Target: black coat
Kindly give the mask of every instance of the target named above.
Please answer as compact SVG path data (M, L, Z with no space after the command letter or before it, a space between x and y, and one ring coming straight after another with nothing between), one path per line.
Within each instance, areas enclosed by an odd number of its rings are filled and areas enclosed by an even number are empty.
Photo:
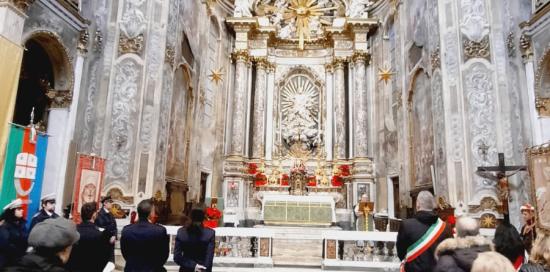
M477 257L479 253L493 250L492 242L489 240L481 236L469 236L461 238L450 238L440 243L436 250L435 255L438 263L434 269L434 272L469 272L471 269L474 261Z
M432 225L439 219L435 213L426 211L418 211L414 218L406 219L401 223L398 233L396 244L398 256L402 261L405 258L408 246L410 246L420 239ZM448 224L445 230L431 247L411 262L405 265L405 271L410 272L416 271L423 272L432 271L436 263L434 256L435 249L440 242L447 238L452 237L451 227Z
M212 272L212 267L214 254L215 240L215 231L208 228L201 228L201 231L200 235L193 235L188 232L186 228L183 227L179 229L176 237L174 253L174 260L180 267L180 272L193 272L196 264L199 264L205 266L207 272Z
M96 220L95 218L95 223L98 227L103 228L104 228L106 232L109 236L113 236L117 237L118 230L117 229L117 224L115 219L112 214L107 212L102 207L98 213Z
M151 223L145 220L141 220L133 224L125 226L122 231L120 243L122 254L126 262L125 271L166 271L164 265L169 255L169 238L165 227Z
M29 233L35 225L46 220L47 219L53 218L57 218L60 216L54 212L51 216L43 209L40 210L40 211L33 216L29 229Z
M71 271L83 271L92 272L97 271L101 272L109 260L110 254L110 235L99 230L97 226L90 222L83 222L77 226L77 230L80 234L80 238L78 242L74 244L68 264Z
M21 221L11 222L5 221L0 227L0 268L15 264L25 253L28 246L27 241L26 222L25 220L19 220Z
M22 258L16 265L8 267L5 271L8 272L63 272L67 271L61 261L58 257L46 257L39 255L35 253L30 253L22 257Z

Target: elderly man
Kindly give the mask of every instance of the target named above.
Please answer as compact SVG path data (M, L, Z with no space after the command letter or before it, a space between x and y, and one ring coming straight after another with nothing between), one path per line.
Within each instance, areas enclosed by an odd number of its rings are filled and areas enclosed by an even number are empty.
M72 245L78 241L80 237L75 225L72 221L62 218L48 219L36 225L31 232L28 239L28 244L33 247L33 251L23 256L19 262L15 266L9 267L4 271L14 272L19 271L60 271L58 272L68 271L65 267L71 253Z
M418 195L416 203L416 215L412 218L404 220L400 227L397 238L397 250L398 256L402 261L402 266L406 272L421 271L431 271L436 263L434 256L435 249L441 241L452 236L450 227L445 224L433 211L435 207L435 203L433 195L427 191L421 191Z
M449 238L440 243L435 252L435 255L437 259L437 265L433 271L435 272L440 271L470 271L475 260L480 252L493 251L493 246L491 241L479 235L479 226L477 220L464 216L459 218L456 224L456 238Z

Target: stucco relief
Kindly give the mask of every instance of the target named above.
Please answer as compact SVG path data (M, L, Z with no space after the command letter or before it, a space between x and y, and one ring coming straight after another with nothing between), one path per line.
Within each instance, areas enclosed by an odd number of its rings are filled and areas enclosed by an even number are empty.
M450 31L445 34L444 41L445 46L444 55L444 62L447 67L447 76L451 83L456 83L459 72L459 55L460 57L458 46L458 39L455 33Z
M460 29L463 34L467 36L469 40L476 42L480 42L484 36L489 35L489 22L487 21L487 17L485 7L485 0L462 0L461 3L462 16L461 20Z
M83 151L91 152L92 146L92 141L94 124L95 110L95 98L97 90L97 79L98 67L99 63L95 61L91 68L89 73L90 77L88 81L88 86L86 100L86 104L84 112L84 122L81 139L81 147Z
M126 189L130 189L132 180L136 131L137 121L136 114L138 110L138 99L141 83L141 76L143 67L135 60L131 58L127 58L120 61L115 67L116 72L114 81L111 109L111 130L108 138L109 146L107 150L106 184L115 183L121 184Z
M439 70L436 70L433 76L431 85L433 98L433 110L434 130L435 136L434 140L435 148L435 161L436 183L436 191L439 196L443 196L448 200L449 200L447 178L446 155L445 116L446 112L444 111L442 78Z
M135 38L139 35L144 33L146 28L146 20L145 16L141 10L141 7L145 0L126 0L125 6L120 24L120 29L123 34L128 38Z
M478 62L471 65L464 73L464 82L470 140L471 166L473 168L484 165L493 164L497 157L496 144L495 111L495 107L494 103L495 99L494 90L491 77L491 71L482 63ZM474 182L472 191L476 192L484 188L494 189L493 182L473 174ZM486 156L481 152L480 148L483 144L489 147Z

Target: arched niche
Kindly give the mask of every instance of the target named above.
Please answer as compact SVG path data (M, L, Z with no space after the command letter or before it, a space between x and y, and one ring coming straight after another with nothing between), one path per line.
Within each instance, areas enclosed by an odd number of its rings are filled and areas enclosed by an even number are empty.
M13 118L14 123L27 126L30 122L30 116L34 107L34 123L40 122L45 127L47 124L47 112L52 102L51 97L56 97L55 102L64 103L68 107L67 102L70 102L71 94L73 87L73 80L72 67L67 52L60 39L56 34L45 31L40 31L31 34L25 41L24 45L26 50L24 52L16 101Z

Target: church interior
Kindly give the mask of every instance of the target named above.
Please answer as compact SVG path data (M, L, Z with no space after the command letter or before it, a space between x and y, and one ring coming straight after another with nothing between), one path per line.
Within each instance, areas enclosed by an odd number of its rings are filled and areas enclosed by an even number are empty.
M530 202L548 214L541 214L541 227L550 228L550 192L550 104L550 0L195 0L0 0L0 105L0 163L3 189L20 179L11 167L12 127L28 128L47 137L47 151L38 160L37 175L30 179L42 184L38 195L55 194L57 212L110 195L119 227L129 223L139 201L153 198L159 223L174 229L193 208L215 208L221 212L216 222L221 232L219 262L250 262L254 267L303 264L330 268L363 258L352 252L357 240L375 241L368 266L374 262L396 264L391 245L400 221L414 215L417 193L426 190L434 194L441 215L471 215L490 233L502 219L521 226L520 206ZM363 236L351 236L353 231L363 231ZM357 209L370 216L357 217ZM298 244L308 250L293 251Z

